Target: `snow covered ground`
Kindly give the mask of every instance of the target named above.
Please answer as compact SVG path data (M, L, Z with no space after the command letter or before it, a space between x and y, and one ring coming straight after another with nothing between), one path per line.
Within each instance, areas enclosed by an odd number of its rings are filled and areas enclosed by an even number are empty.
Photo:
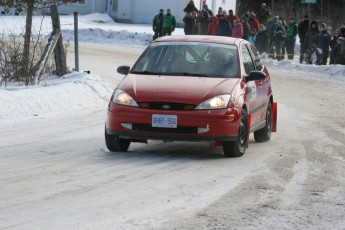
M113 89L100 77L93 74L89 75L85 73L73 73L60 78L52 77L43 81L39 86L16 86L2 87L0 91L1 104L0 113L0 123L12 120L19 120L29 118L36 115L46 115L52 113L62 113L76 109L93 106L98 103L102 104L106 103ZM107 14L95 14L79 16L78 24L79 30L79 38L80 42L92 43L122 46L147 46L152 38L152 32L151 25L138 25L118 23L114 22ZM306 75L327 80L345 82L345 66L338 65L328 66L316 66L300 64L294 61L287 60L279 62L275 60L264 58L262 62L270 68L275 68L285 71L300 73ZM24 16L0 16L0 33L9 36L17 36L23 33L25 18ZM60 16L63 37L65 41L74 42L74 18L72 14L65 16ZM51 21L50 17L35 16L33 24L33 33L47 35L51 32ZM173 34L176 35L183 35L183 29L177 28Z
M295 61L278 61L264 58L263 62L271 70L276 100L279 104L278 131L269 143L260 144L253 142L245 155L238 159L224 159L218 150L203 144L186 143L142 144L131 145L128 153L113 154L106 150L103 138L106 105L114 87L96 72L90 74L74 72L60 78L53 76L44 80L37 86L11 86L0 88L0 172L1 187L0 194L0 229L213 229L344 229L344 132L344 112L345 66L312 66L302 65ZM129 47L144 48L152 38L151 25L135 25L114 23L107 15L93 14L79 17L80 41L89 44L93 56L96 49L93 44L108 46ZM24 16L0 16L0 33L17 35L23 33ZM60 16L64 40L73 41L73 16ZM50 18L35 17L35 30L46 34L50 33ZM175 35L183 34L183 29L176 29ZM119 57L128 62L128 57ZM114 78L116 83L122 78ZM110 65L108 72L113 72Z

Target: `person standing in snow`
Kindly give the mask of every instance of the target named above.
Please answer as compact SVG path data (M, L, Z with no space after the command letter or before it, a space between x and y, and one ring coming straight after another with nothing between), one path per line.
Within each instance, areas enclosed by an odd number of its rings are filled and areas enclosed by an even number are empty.
M167 13L164 15L163 16L163 33L162 31L163 36L170 35L171 35L174 30L175 30L176 24L175 16L171 14L171 10L169 9L167 9Z
M304 59L304 53L305 53L307 49L306 50L305 40L309 27L309 20L308 15L305 15L302 22L299 23L298 28L298 34L300 41L301 46L300 47L300 60L299 58L300 63L302 63Z
M256 41L255 45L259 53L261 54L265 52L267 53L268 52L269 42L268 34L266 30L264 25L262 23L259 27L259 31L256 36Z
M221 14L219 22L218 21L217 34L219 36L224 36L231 37L232 35L232 31L230 23L226 18L226 15L222 14Z
M260 10L257 12L256 17L260 24L262 24L266 25L269 19L270 19L272 15L271 13L267 7L266 3L262 3Z
M227 19L230 23L233 29L234 24L234 20L239 20L239 17L238 16L233 14L233 10L230 9L228 12L229 13L227 17Z
M216 16L212 16L212 19L208 26L208 35L212 35L216 36L217 35L218 19Z
M162 9L160 9L159 14L156 15L153 20L153 25L152 23L154 33L153 40L157 39L157 38L162 36L163 22L163 18L164 10Z
M195 34L196 30L196 15L194 11L192 12L190 12L186 13L183 19L184 25L184 31L185 35L190 35Z
M286 33L286 32L283 26L281 21L278 21L276 30L275 31L274 40L274 44L276 55L276 59L279 61L283 59L283 50L285 41Z
M312 21L310 25L310 27L306 35L305 41L305 46L306 50L310 50L311 43L312 44L317 44L318 42L319 35L320 31L319 31L317 22L316 21Z
M258 20L257 21L255 13L251 13L249 18L249 22L248 22L250 26L250 29L256 29L254 30L259 31L259 24L260 24Z
M203 9L204 10L199 11L197 17L196 21L198 29L198 30L197 34L202 35L207 35L208 31L208 26L210 22L210 18L208 13L207 11Z
M256 41L257 33L255 29L253 28L251 28L250 31L250 35L248 41L254 45L255 45Z
M269 39L268 56L270 58L274 58L274 49L275 51L274 43L275 45L274 40L275 32L277 28L277 24L279 19L279 16L274 16L272 20L270 20L267 24L266 30L268 34Z
M294 56L294 50L296 39L296 38L298 31L298 26L296 22L295 23L294 18L290 17L289 19L289 23L286 26L286 30L287 30L285 43L288 59L293 60Z
M243 28L243 34L242 38L246 40L248 40L250 33L250 26L248 22L247 21L246 17L242 17L241 20L241 21Z
M198 12L198 9L196 8L193 0L190 0L190 1L184 9L184 12L189 13L194 12L192 11Z
M234 20L233 22L232 37L237 38L242 38L243 36L243 27L242 23L239 22L239 20Z
M204 4L203 7L203 9L207 11L210 17L214 16L213 12L211 11L213 10L210 10L207 4Z
M329 49L331 40L331 35L328 33L325 22L324 24L323 22L320 27L320 30L319 37L317 45L322 51L322 60L321 64L326 66L329 53Z
M335 64L334 57L333 53L334 49L338 42L337 41L338 38L341 37L340 34L340 30L338 29L336 29L332 38L330 45L331 50L330 55L330 60L329 64Z

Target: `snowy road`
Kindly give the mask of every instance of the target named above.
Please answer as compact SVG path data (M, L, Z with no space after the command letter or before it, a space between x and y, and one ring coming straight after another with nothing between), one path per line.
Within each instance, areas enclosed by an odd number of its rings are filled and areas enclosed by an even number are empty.
M132 144L127 153L112 153L106 150L103 136L106 107L66 114L62 116L44 117L6 125L0 129L0 185L0 229L212 229L345 229L345 123L344 119L345 103L343 96L345 85L327 82L309 76L301 76L272 69L271 73L275 99L279 103L278 132L273 134L270 143L255 143L252 136L249 148L243 157L236 159L228 159L223 157L221 148L211 148L208 144L175 142L167 143L153 141L148 144ZM114 86L122 77L115 72L117 65L127 64L131 65L143 48L90 46L81 48L81 69L89 70L102 76ZM71 55L68 62L71 66L74 60Z

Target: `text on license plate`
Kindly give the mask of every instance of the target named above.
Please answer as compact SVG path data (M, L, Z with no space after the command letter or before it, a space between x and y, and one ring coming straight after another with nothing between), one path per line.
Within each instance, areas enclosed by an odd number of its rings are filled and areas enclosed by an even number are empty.
M177 115L167 115L157 114L153 114L152 117L152 127L156 127L173 128L177 128Z

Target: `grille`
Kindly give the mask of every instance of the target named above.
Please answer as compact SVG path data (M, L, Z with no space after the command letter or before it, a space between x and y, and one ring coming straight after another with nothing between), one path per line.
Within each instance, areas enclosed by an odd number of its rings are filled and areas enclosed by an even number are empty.
M132 129L138 131L157 132L167 133L171 133L190 134L197 134L197 129L196 127L180 126L176 127L178 128L166 128L152 127L151 125L143 124L133 124Z
M139 103L139 106L142 108L147 108L160 110L164 109L165 110L194 110L196 106L194 105L185 104L181 103L172 103L156 102L152 102L150 103Z

